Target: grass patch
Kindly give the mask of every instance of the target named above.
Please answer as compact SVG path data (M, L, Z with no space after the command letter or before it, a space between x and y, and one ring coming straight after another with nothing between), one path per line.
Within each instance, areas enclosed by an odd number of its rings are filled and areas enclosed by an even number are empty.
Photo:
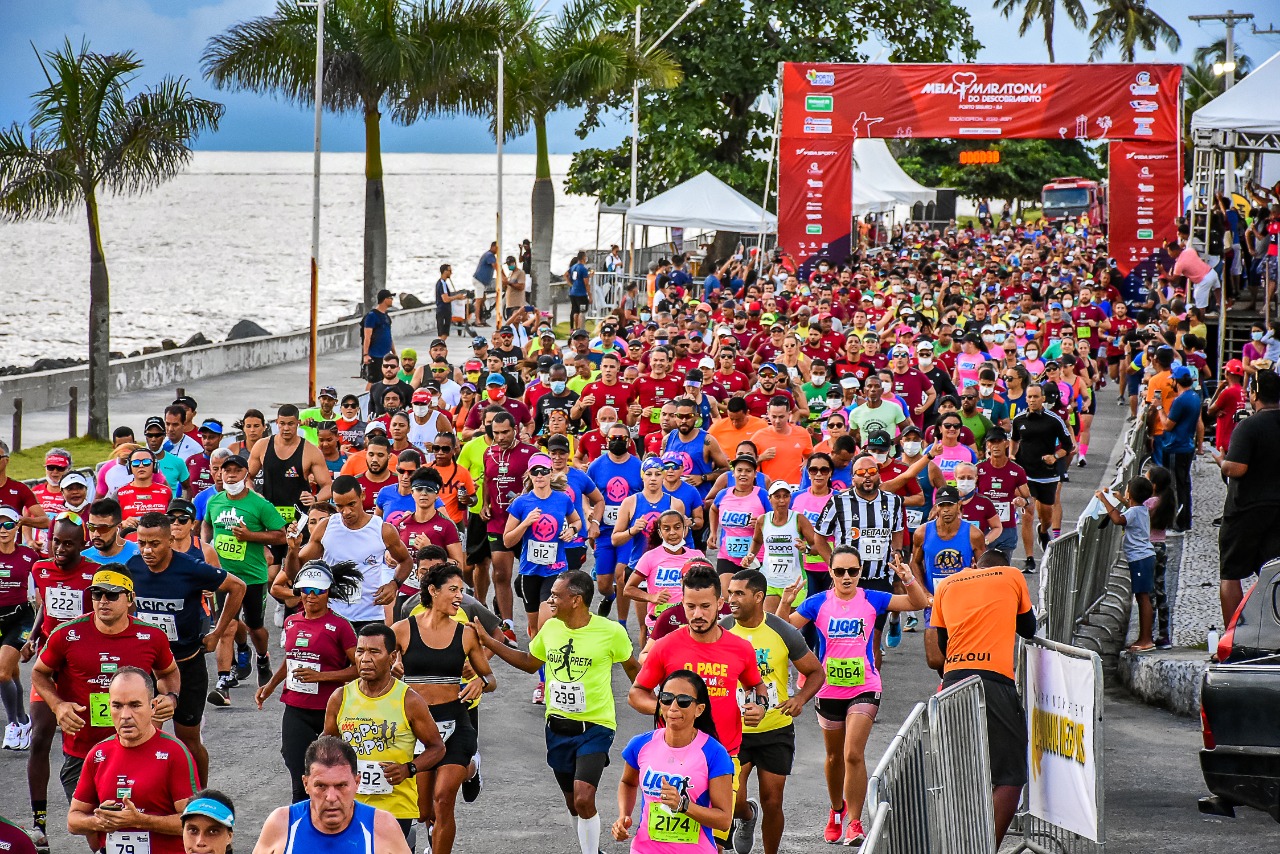
M88 468L108 458L112 450L112 442L79 437L80 438L58 440L27 448L17 453L12 454L8 464L7 475L18 480L42 479L45 475L44 461L47 451L54 447L62 447L71 453L74 468Z

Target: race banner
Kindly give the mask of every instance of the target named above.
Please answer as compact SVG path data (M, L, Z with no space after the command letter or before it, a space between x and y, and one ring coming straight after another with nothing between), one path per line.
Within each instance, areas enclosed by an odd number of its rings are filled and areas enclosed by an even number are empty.
M778 234L780 246L792 255L798 267L807 271L809 262L819 256L840 260L848 256L851 250L852 191L852 138L782 141L779 152L779 199Z
M1177 237L1175 219L1181 215L1183 184L1180 144L1140 141L1112 142L1109 147L1108 226L1108 251L1125 277L1124 297L1135 300L1145 299L1145 289L1155 286L1161 260L1167 258L1163 248L1166 241Z
M1095 728L1100 725L1101 709L1095 709L1095 673L1093 660L1068 656L1038 644L1026 647L1026 685L1024 697L1027 718L1030 779L1028 786L1029 812L1041 819L1096 842L1100 838L1097 796L1097 764L1102 758L1095 755Z
M791 139L850 135L855 137L985 139L1020 138L1056 138L1089 141L1125 139L1175 143L1179 138L1179 106L1180 66L1156 64L1020 65L972 64L869 64L784 63L782 137Z

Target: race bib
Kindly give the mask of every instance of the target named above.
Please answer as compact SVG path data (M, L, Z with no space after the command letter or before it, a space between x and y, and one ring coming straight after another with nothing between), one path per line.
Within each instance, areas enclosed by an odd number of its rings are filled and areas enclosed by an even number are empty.
M214 549L219 558L238 561L244 561L246 554L247 542L241 541L231 534L217 534L214 539Z
M1011 502L1006 502L992 501L999 515L1002 520L1009 520L1012 518L1011 513Z
M441 735L442 741L447 742L455 731L457 724L456 720L448 720L446 721L437 721L437 728ZM425 750L425 746L420 742L415 742L415 756Z
M276 509L279 513L286 523L291 523L296 520L298 512L295 506L289 505L291 506L276 506Z
M908 527L915 528L923 524L924 520L924 509L919 507L910 507L906 509L906 523Z
M616 525L618 518L619 505L606 505L603 517L603 525L608 526L612 526Z
M561 682L553 680L548 680L546 687L547 702L556 709L570 714L580 714L585 712L586 707L585 686L580 682Z
M740 559L747 556L750 546L752 538L743 536L726 536L725 541L725 549L728 557Z
M116 831L107 834L106 854L150 854L151 848L150 833L145 831Z
M113 727L113 723L109 713L109 694L105 692L97 692L89 694L89 723L91 727Z
M45 612L59 620L75 619L83 615L83 595L80 591L63 587L50 587L45 590Z
M168 640L173 641L178 640L175 614L138 613L138 618L142 621L155 626L163 630Z
M393 786L387 781L379 762L360 760L358 764L358 786L357 793L361 795L377 795L388 794L393 791Z
M296 679L297 670L309 670L318 672L320 668L319 662L303 661L297 661L286 658L287 673L286 678L286 687L291 691L302 694L317 695L319 688L319 683L311 682L301 682Z
M770 708L776 708L780 702L776 680L765 680L764 684L769 703ZM745 708L748 696L755 696L753 692L749 695L745 688L739 686L737 690L737 701L740 709Z
M776 557L768 559L765 570L768 587L785 588L795 581L800 572L798 562L792 557L781 558Z
M887 559L891 546L891 533L886 529L869 529L863 528L860 532L858 543L861 561L870 561L881 562Z
M1077 328L1077 337L1080 339L1089 339L1092 334L1092 328L1087 326L1082 326Z
M829 658L826 663L826 678L827 684L837 687L856 687L865 684L865 663L863 659L857 658Z
M554 542L531 541L528 544L526 551L527 560L535 565L549 566L555 564L558 556L558 544Z
M657 842L680 844L697 844L702 830L701 825L686 815L672 812L662 803L656 801L650 803L647 824L648 835L651 840Z

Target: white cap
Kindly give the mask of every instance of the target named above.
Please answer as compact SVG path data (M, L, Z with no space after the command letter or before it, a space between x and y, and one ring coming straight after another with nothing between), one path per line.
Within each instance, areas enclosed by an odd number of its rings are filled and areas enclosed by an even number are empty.
M767 492L770 496L776 492L784 490L790 494L794 491L794 489L791 484L779 479L772 482L767 489Z
M89 488L88 478L83 473L76 471L71 471L64 475L59 484L60 488L64 489L69 486L74 485L79 485L87 489Z

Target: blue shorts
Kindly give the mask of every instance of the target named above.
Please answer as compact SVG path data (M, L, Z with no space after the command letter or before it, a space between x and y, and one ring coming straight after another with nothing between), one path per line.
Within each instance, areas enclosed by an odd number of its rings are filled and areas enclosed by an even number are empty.
M1154 590L1154 573L1156 557L1153 555L1148 557L1128 562L1132 585L1132 593L1137 594L1151 594Z
M562 735L552 731L550 725L545 726L545 734L547 749L547 762L552 771L567 774L573 773L576 769L578 757L596 754L608 755L614 741L615 731L599 724L587 724L583 733L575 735Z
M1130 372L1127 383L1127 391L1129 396L1136 396L1140 393L1143 375L1141 372Z
M630 547L629 543L616 547L611 542L612 527L606 531L601 531L594 554L594 561L593 572L596 577L613 575L619 562L625 563L627 554Z
M1011 559L1018 546L1018 532L1016 523L1010 523L1004 527L1000 536L992 543L987 547L993 549L997 549L1003 552Z

